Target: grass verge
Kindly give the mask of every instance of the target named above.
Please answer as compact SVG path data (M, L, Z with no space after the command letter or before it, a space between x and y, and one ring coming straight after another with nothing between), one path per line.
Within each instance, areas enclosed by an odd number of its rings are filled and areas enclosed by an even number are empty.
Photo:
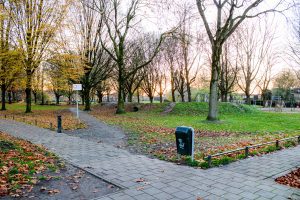
M41 146L34 145L31 143L23 140L17 139L5 133L0 132L0 196L5 196L9 195L13 197L17 197L22 194L30 192L40 179L39 174L47 170L52 170L56 171L62 166L59 162L58 158L53 154L49 152Z
M95 106L91 114L105 122L110 124L120 126L128 132L129 146L137 151L154 156L160 159L176 162L186 162L185 158L178 160L176 152L175 137L174 131L177 126L189 126L195 128L195 160L199 163L205 163L204 157L212 154L267 142L288 137L296 136L300 134L300 128L298 124L300 119L300 113L292 113L287 114L281 113L270 113L262 112L251 106L226 103L220 103L219 106L221 123L206 123L205 120L208 109L207 103L177 103L173 110L167 114L162 114L167 104L140 105L141 108L139 112L128 112L122 115L115 115L115 106ZM225 160L219 162L222 164L231 162L231 159L225 158Z

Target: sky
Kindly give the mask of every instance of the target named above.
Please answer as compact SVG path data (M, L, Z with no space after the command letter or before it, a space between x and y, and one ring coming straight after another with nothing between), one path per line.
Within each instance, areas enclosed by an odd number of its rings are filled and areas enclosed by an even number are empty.
M293 39L291 32L290 20L293 14L292 10L287 10L281 13L278 12L274 13L270 13L266 15L261 15L260 17L256 18L247 19L250 23L259 24L259 21L264 20L266 17L271 30L275 32L275 38L272 45L275 50L279 53L279 57L277 62L273 68L272 73L274 77L280 73L284 69L292 67L292 63L287 58L286 52L289 51L289 46ZM165 7L165 6L156 7L150 9L148 8L143 9L143 16L147 16L141 21L141 26L144 31L148 32L163 32L169 30L176 24L176 20L178 17L178 13L176 13L176 8L170 6ZM196 0L192 0L194 1L189 1L191 5L191 9L190 11L194 16L192 24L192 29L193 27L195 33L200 32L205 33L204 26L196 5ZM274 8L280 0L267 0L266 3L260 5L257 9L253 10L254 13L256 13L267 9ZM209 22L212 28L216 19L216 10L213 9L214 6L210 7L208 5L207 10L207 18ZM286 3L278 7L279 10L285 10L288 6L288 0ZM183 0L182 2L188 2ZM255 92L258 92L256 88ZM203 35L206 37L206 34Z

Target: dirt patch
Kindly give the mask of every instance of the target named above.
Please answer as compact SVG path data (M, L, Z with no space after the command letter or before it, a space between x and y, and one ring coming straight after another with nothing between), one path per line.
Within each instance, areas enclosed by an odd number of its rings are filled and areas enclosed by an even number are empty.
M287 185L291 187L299 188L300 190L300 168L298 169L293 171L288 174L275 179L276 182L280 184Z
M171 111L172 113L173 108L177 105L175 104L177 103L173 102L171 103L167 106L166 107L162 113L164 115L166 115L170 113Z
M120 190L121 189L111 184L107 183L100 179L94 176L89 173L84 171L69 164L66 164L66 166L58 172L50 172L50 171L40 174L38 183L36 184L30 192L24 192L23 194L15 195L16 199L24 200L31 199L35 200L39 199L48 200L54 200L76 199L80 200L91 199L103 196ZM12 196L8 196L0 198L4 200L12 199Z

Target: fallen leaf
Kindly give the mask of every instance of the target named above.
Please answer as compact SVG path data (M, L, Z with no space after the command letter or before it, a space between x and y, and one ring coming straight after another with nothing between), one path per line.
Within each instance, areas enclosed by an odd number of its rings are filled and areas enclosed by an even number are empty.
M140 179L135 179L135 182L140 183L140 182L144 182L145 180L142 178L138 178Z
M137 187L136 189L137 191L141 191L144 190L144 187Z

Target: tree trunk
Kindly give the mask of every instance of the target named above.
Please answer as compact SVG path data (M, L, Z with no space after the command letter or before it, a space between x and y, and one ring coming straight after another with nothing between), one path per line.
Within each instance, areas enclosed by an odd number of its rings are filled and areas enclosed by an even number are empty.
M149 98L150 100L151 105L153 102L154 97L152 96L150 96Z
M56 94L55 93L56 101L56 105L59 105L60 103L60 95Z
M12 104L13 100L12 102L12 92L10 90L8 93L8 100L9 104Z
M31 105L31 97L32 87L31 83L32 75L29 71L29 73L27 73L26 82L26 87L25 91L26 95L26 109L25 113L30 113L32 112Z
M12 95L12 99L13 100L9 101L9 105L10 103L11 105L12 101L17 102L17 92L15 91L11 91Z
M174 71L172 66L171 68L171 88L172 98L172 102L176 102L175 94L175 90L177 89L175 89L174 76Z
M41 105L44 105L45 104L44 95L44 94L43 89L41 95L42 95L41 98Z
M176 102L175 93L175 91L172 87L171 91L172 89L171 93L172 91L172 102Z
M184 102L185 102L184 94L180 94L181 98L181 101Z
M68 105L72 104L71 103L71 95L68 95Z
M251 105L251 99L249 94L246 94L246 103L249 105Z
M83 105L85 105L85 97L83 93L82 95L79 96L81 96L82 104Z
M209 106L209 111L208 115L207 120L212 121L217 121L218 119L218 82L219 76L218 72L220 59L221 52L221 45L219 45L220 47L215 47L215 44L214 47L212 49L213 54L212 55L212 67L211 78L210 87Z
M111 94L107 93L107 102L110 102L110 95Z
M37 104L37 92L33 92L34 98L34 103Z
M188 102L191 102L192 101L191 90L190 84L191 83L187 82L187 90L188 98Z
M103 102L103 93L102 92L98 92L98 102L99 104Z
M228 102L228 93L225 93L225 102Z
M222 92L221 90L221 101L224 102L228 102L228 96L227 92L222 91L224 92Z
M129 92L128 95L128 102L133 102L133 93Z
M116 114L121 114L125 113L125 86L126 80L125 82L124 62L122 56L123 58L123 51L120 52L121 55L119 60L118 63L119 68L118 81L119 86L118 91L118 98Z
M160 99L160 103L163 103L163 93L160 92L159 95Z
M84 92L84 96L85 106L84 110L86 111L90 111L91 109L91 105L90 94L90 90L92 89L88 88L85 88L83 92Z
M6 101L5 103L6 99L5 96L6 98L6 86L7 85L3 84L1 86L1 90L2 94L1 92L2 96L2 105L1 110L6 110L6 103L5 105Z
M140 102L140 93L138 88L137 93L137 98L139 104Z

